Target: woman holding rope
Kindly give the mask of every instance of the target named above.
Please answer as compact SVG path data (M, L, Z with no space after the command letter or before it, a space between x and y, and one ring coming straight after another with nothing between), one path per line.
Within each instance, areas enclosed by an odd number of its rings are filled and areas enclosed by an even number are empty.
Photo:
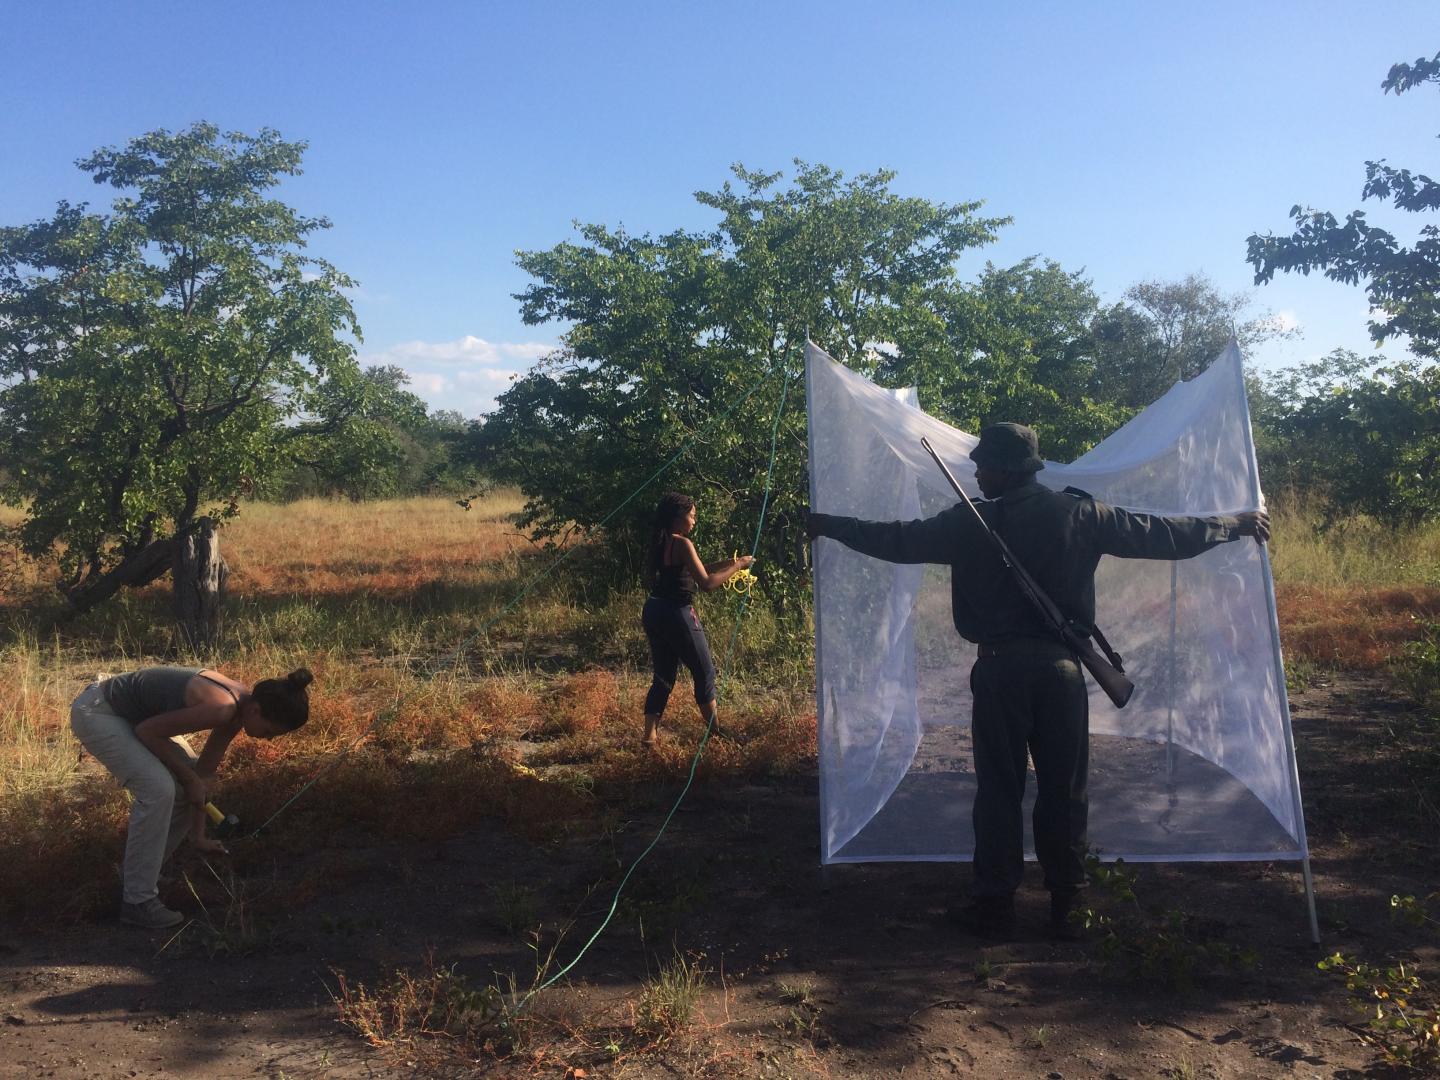
M643 608L642 621L652 654L653 680L645 700L643 745L653 748L657 745L660 722L682 661L692 674L697 707L712 732L723 735L716 722L716 675L705 634L692 605L696 591L713 591L755 562L750 555L721 561L708 567L701 561L688 535L696 524L696 503L688 495L672 492L662 496L653 518L648 559L652 590Z
M121 922L157 930L180 923L184 917L159 901L157 883L161 866L188 833L197 851L224 852L222 844L205 836L205 808L212 779L231 742L240 732L263 741L299 728L308 718L307 686L314 678L306 668L297 669L284 678L262 680L253 689L214 670L177 667L151 667L93 682L71 705L71 725L76 737L133 796L123 866ZM210 732L200 756L195 758L184 736L201 731Z

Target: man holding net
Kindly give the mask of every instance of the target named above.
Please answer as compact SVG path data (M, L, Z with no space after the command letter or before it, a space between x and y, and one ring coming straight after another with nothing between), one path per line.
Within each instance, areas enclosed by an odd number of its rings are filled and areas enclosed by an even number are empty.
M1015 930L1014 895L1023 874L1023 805L1027 756L1033 761L1038 787L1033 819L1035 849L1051 899L1050 930L1056 937L1074 937L1070 913L1085 882L1084 858L1087 850L1088 692L1080 663L1017 584L969 508L958 504L928 519L879 523L812 512L806 526L809 538L829 537L860 553L890 562L948 564L952 569L952 617L959 634L979 647L970 680L973 695L972 740L977 787L973 811L975 844L971 901L951 914L966 930L990 938L1008 938ZM1095 631L1095 571L1101 556L1182 560L1246 535L1266 542L1270 524L1264 511L1202 517L1140 514L1107 505L1073 489L1056 493L1036 482L1035 473L1044 467L1034 432L1021 424L1003 423L985 427L972 454L978 485L985 499L978 512L1082 638Z

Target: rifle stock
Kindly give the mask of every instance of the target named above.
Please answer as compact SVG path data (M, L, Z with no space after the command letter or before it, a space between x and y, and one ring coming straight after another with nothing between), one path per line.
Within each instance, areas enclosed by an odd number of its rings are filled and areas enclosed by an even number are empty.
M1021 591L1076 657L1117 708L1123 708L1133 694L1135 686L1124 673L1095 651L1087 639L1076 633L1057 606L1015 557L1003 539L991 529L928 440L922 437L921 445L937 464L960 500L969 508L977 523L996 548Z

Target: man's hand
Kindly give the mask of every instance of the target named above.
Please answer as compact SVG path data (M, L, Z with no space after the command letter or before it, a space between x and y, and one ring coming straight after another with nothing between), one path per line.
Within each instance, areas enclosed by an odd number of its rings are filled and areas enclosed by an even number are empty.
M805 532L808 540L812 542L823 534L823 520L826 515L815 513L806 508L804 511L805 515Z
M1255 537L1257 543L1264 544L1270 539L1270 520L1267 512L1263 510L1242 513L1237 515L1238 531L1241 535Z

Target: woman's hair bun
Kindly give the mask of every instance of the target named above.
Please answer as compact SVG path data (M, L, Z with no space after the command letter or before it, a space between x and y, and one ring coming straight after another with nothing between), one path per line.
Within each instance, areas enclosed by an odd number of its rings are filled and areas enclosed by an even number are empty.
M312 682L314 678L312 673L306 668L302 667L291 672L287 677L287 681L294 690L302 690Z

